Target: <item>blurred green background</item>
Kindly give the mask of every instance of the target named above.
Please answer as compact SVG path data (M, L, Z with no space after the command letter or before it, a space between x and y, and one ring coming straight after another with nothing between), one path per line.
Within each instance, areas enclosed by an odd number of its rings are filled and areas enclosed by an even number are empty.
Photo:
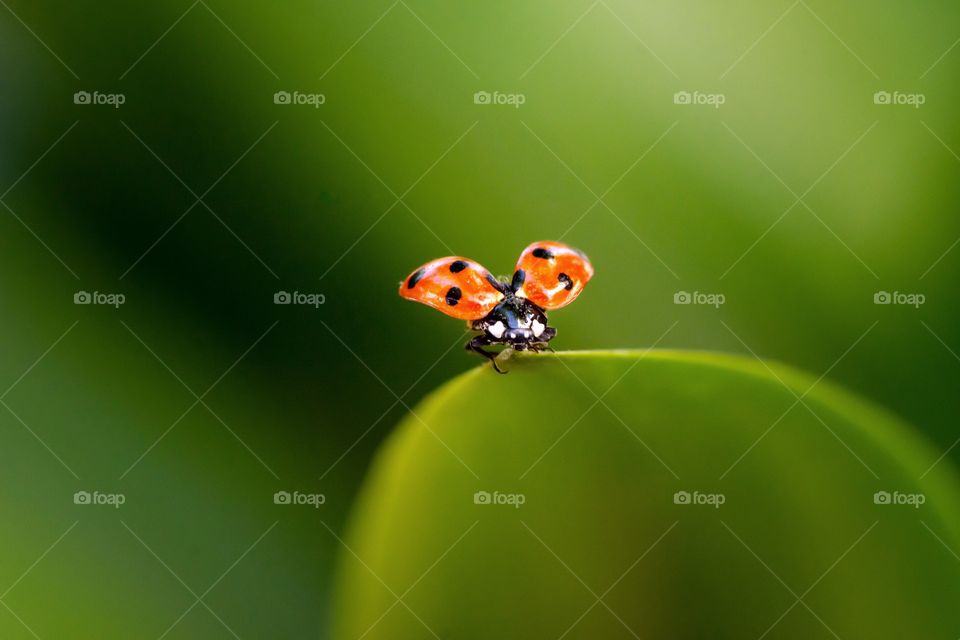
M424 261L452 253L473 257L496 273L509 273L520 250L534 239L562 238L590 254L598 273L578 303L553 315L557 348L660 347L723 350L776 359L828 378L880 404L921 429L946 464L955 464L960 374L960 312L955 295L960 267L960 120L960 6L946 2L670 2L448 3L413 0L374 2L34 2L3 0L0 7L0 201L4 335L0 397L0 506L5 526L0 561L0 637L318 637L328 625L330 583L345 517L378 443L421 395L476 362L461 352L462 324L396 297L396 283ZM121 508L73 503L77 491L124 494ZM322 293L322 306L273 304L277 291ZM123 306L73 304L78 291L124 294ZM278 491L325 495L321 507L274 504ZM723 294L723 306L674 304L680 291ZM923 294L924 305L874 304L880 291ZM524 95L523 106L475 103L475 92ZM924 96L922 106L874 103L876 92ZM722 106L674 103L675 93L723 95ZM324 95L323 105L276 103L276 92ZM123 105L85 104L78 93L123 95Z

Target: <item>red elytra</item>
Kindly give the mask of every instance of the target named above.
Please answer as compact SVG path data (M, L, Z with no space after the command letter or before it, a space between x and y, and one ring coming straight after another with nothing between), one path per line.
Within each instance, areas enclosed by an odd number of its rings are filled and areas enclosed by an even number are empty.
M431 261L415 270L400 286L399 293L401 297L423 303L455 318L466 320L479 320L491 312L510 292L504 283L498 282L487 269L474 261L458 256L449 256ZM524 298L544 310L558 309L571 303L581 292L594 273L593 265L583 253L563 243L552 241L539 241L531 244L522 252L516 266L516 273L522 274L518 282L515 274L515 283L520 285L511 292L518 298Z
M481 318L488 314L504 296L492 283L496 281L486 269L471 260L457 256L450 256L431 261L414 271L400 286L399 292L401 297L428 305L450 316L464 320L472 320Z
M587 282L592 278L594 272L592 264L582 252L559 242L544 241L531 244L522 252L517 264L517 269L525 271L526 277L517 295L527 298L538 306L546 310L558 309L571 303L582 291Z

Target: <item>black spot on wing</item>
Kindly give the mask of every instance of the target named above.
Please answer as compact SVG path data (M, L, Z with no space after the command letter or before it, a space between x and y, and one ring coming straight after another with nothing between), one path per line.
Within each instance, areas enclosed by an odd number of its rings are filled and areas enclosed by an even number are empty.
M454 273L458 273L464 270L468 265L468 263L462 260L458 260L451 263L449 267L450 272Z
M456 306L460 300L462 296L461 290L457 287L452 287L447 291L445 301L450 306Z
M541 247L537 247L532 251L532 255L537 258L544 259L551 259L555 256L552 252L545 248Z
M407 288L410 289L414 288L419 281L423 278L425 274L425 270L421 268L415 272L411 275L407 282Z
M565 273L561 272L558 276L558 281L564 284L565 289L569 291L573 288L573 282L571 278Z

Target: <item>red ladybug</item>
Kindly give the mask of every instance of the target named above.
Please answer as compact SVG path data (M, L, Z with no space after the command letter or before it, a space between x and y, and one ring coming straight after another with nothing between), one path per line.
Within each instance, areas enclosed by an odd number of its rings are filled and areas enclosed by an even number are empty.
M549 327L545 311L563 307L573 301L593 275L593 267L585 254L560 242L543 241L531 244L521 254L511 281L501 281L476 262L457 256L436 259L415 270L400 286L399 296L433 307L450 316L468 321L471 330L483 332L466 343L466 349L490 359L497 372L504 373L496 365L496 353L483 350L487 346L503 345L519 350L539 351L549 347L547 343L557 334L556 329Z

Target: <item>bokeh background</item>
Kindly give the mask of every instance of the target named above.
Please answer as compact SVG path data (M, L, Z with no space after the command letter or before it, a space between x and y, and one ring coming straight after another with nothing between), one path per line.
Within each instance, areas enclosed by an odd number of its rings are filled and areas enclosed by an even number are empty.
M956 463L960 336L956 287L960 270L960 119L960 7L950 2L645 2L449 3L421 0L346 3L185 1L56 3L3 0L0 5L0 244L3 315L0 404L0 637L322 638L329 620L331 581L349 508L379 443L412 404L436 385L476 363L461 351L463 324L397 298L396 284L423 261L453 253L471 257L497 273L509 273L520 250L534 239L563 238L592 256L598 276L576 304L553 315L559 348L660 347L720 350L775 359L826 377L893 411L924 433L947 466ZM321 306L273 304L277 291L324 294ZM278 491L325 495L321 507L274 504ZM122 306L74 304L79 291L124 294ZM124 495L123 506L74 504L77 491ZM674 304L681 291L723 294L722 306ZM880 291L924 295L922 306L873 303ZM476 103L476 92L523 95L523 105ZM123 105L76 103L75 93L122 95ZM275 93L323 95L322 104L277 104ZM724 97L721 105L675 103L677 92ZM922 97L923 105L875 103L875 92Z

